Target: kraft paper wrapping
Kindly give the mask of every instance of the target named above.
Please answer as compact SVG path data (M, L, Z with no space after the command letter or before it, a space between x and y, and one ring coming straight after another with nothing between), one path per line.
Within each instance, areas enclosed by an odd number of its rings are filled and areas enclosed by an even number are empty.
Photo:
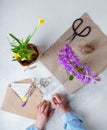
M22 107L22 101L20 99L10 86L9 86L6 93L2 107L2 110L4 110L18 115L33 119L36 119L36 114L35 109L36 111L37 105L41 102L42 98L42 95L38 89L35 89L35 90L29 99L25 107L22 108L21 105Z
M98 73L102 72L107 66L107 60L104 59L107 57L107 38L103 32L100 29L92 20L86 12L85 14L83 14L81 18L82 18L84 22L80 28L81 31L84 27L89 26L91 27L91 32L88 36L84 37L78 37L78 36L74 39L70 45L73 49L75 53L79 56L79 58L82 63L86 63L92 70L93 72ZM75 78L71 81L68 80L69 74L63 67L59 62L57 58L57 55L61 47L62 48L67 43L66 40L73 32L72 27L70 27L56 42L52 45L40 60L52 73L66 88L70 93L72 93L76 91L85 85L79 80ZM83 46L88 43L89 44L93 44L95 45L95 49L93 52L86 54L83 53L82 46Z

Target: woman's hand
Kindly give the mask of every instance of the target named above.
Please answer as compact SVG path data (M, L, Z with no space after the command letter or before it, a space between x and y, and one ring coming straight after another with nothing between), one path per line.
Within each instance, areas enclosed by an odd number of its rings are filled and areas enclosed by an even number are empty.
M59 94L56 94L52 96L52 104L55 109L57 109L63 113L63 114L70 111L70 109L68 105L66 97Z
M36 124L35 122L35 127L39 128L38 129L42 130L44 126L52 115L53 115L54 111L54 109L53 109L49 111L50 107L50 102L46 101L41 102L38 106L36 111L37 115Z

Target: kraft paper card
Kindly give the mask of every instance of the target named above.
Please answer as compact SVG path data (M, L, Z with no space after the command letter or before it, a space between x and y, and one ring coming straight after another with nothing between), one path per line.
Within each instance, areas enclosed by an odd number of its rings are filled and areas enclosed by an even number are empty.
M80 37L78 36L74 39L70 45L76 54L78 55L81 62L86 64L91 68L93 72L97 73L101 73L107 66L107 60L105 60L105 57L107 57L107 38L106 36L100 29L92 20L86 12L85 14L83 14L81 18L83 19L83 23L80 28L81 30L85 28L83 27L90 26L91 28L91 32L88 36L84 37ZM71 81L68 80L69 75L63 67L59 62L57 58L57 55L61 47L62 48L67 43L66 40L69 36L73 34L72 25L56 42L52 45L40 60L52 73L66 88L70 93L72 93L76 91L85 85L79 80L75 78ZM94 50L92 47L93 51L90 53L84 53L84 52L83 48L88 44L94 46ZM87 49L86 47L85 49Z
M4 110L18 115L33 119L36 119L36 115L35 111L37 107L37 106L41 101L43 96L37 88L35 89L33 93L30 97L25 107L22 107L22 102L19 97L15 92L9 85L4 99L4 101L2 106L2 110Z

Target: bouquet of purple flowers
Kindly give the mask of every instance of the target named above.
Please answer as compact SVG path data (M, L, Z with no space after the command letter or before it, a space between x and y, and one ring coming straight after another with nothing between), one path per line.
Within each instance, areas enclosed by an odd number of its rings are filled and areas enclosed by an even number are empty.
M88 66L81 63L78 57L74 52L70 46L68 45L70 44L66 44L64 48L61 48L58 55L58 59L59 61L70 74L69 80L71 80L75 77L81 80L86 84L87 84L91 81L94 81L92 82L96 83L96 81L100 81L100 77L98 77L98 74L92 74L92 72L90 68Z

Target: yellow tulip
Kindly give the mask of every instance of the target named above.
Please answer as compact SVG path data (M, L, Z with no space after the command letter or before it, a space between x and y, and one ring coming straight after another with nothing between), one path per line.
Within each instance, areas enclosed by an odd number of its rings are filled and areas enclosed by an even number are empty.
M21 56L17 53L15 53L13 57L16 59L20 57Z
M40 18L38 21L38 25L40 25L44 24L44 19Z
M21 61L23 61L28 60L26 58L22 58Z

